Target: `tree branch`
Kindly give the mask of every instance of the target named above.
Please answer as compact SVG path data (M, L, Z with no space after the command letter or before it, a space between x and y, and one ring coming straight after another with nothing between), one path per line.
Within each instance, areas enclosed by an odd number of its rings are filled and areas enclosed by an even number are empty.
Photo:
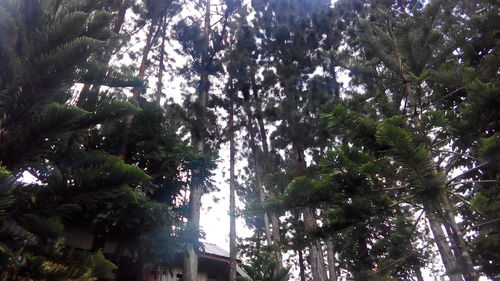
M462 153L457 152L453 151L446 150L434 149L431 148L431 151L445 153L450 154L454 154L463 157L469 158L477 161L481 161L481 159L474 157L468 154Z
M471 183L499 183L500 181L500 180L480 180L476 181L466 181L454 183L448 183L448 185L455 185Z
M451 182L458 180L464 177L469 173L485 166L489 164L489 162L485 162L475 167L470 169L455 177L451 179L446 181L445 183L446 185L450 183Z
M487 216L482 212L474 206L464 198L460 195L451 191L448 191L446 192L456 197L461 201L471 208L472 209L482 216L486 218Z

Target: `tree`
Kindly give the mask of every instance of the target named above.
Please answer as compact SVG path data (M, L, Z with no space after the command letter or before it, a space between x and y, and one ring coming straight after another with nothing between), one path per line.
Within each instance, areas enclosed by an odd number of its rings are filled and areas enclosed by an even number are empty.
M219 74L221 68L218 56L225 46L225 39L227 35L227 27L230 15L237 9L240 1L223 1L222 5L225 6L219 20L212 25L212 6L210 0L196 2L196 8L203 8L203 19L187 18L176 25L176 37L182 47L181 51L189 56L191 67L185 67L182 71L188 81L195 85L195 93L197 97L194 102L188 98L185 102L185 106L194 110L184 112L190 132L193 146L197 148L200 154L209 155L216 152L216 147L211 147L209 140L214 128L210 128L209 123L216 124L215 116L209 109L209 97L211 85L210 77ZM189 204L189 211L187 227L188 231L186 254L184 262L184 278L189 281L194 281L197 277L197 256L195 250L195 245L198 240L200 220L201 196L207 191L203 182L193 181L190 187ZM196 179L198 171L193 169L192 177ZM200 78L193 82L193 77ZM206 122L212 120L215 122Z
M328 27L328 18L325 11L329 11L329 1L276 1L272 2L260 1L254 1L253 5L256 12L256 19L255 24L259 31L258 36L262 42L260 44L262 56L261 60L265 70L263 74L265 88L261 90L269 96L269 122L276 122L277 126L271 137L273 149L286 149L291 146L288 152L289 162L285 173L294 176L299 176L306 173L305 150L317 147L319 140L315 134L318 128L314 127L318 124L316 117L321 104L334 99L336 83L334 74L328 66L323 71L329 75L313 75L316 70L323 67L320 49L329 50L336 44ZM312 275L315 280L326 280L326 271L320 241L310 241L310 263L312 270ZM313 230L316 226L315 210L307 207L303 211L305 226L308 231ZM273 192L276 197L281 191ZM273 231L275 224L273 220Z
M288 269L281 268L277 273L276 270L276 262L269 253L259 252L261 253L255 253L252 257L251 264L246 266L245 265L245 269L253 280L258 281L285 281L289 280ZM245 280L242 277L241 281Z
M108 155L71 149L68 135L77 130L94 126L111 118L118 118L137 109L129 104L108 98L101 101L99 108L92 113L64 103L71 98L71 86L76 82L87 82L118 86L136 85L137 81L110 70L108 76L92 77L87 72L97 65L87 59L103 46L111 34L107 27L110 17L107 13L97 12L98 4L69 2L66 10L50 4L52 2L4 2L0 8L2 15L2 40L0 61L2 61L0 109L2 113L0 157L3 167L3 181L11 182L5 187L12 201L4 210L6 216L2 218L2 243L12 254L7 264L1 263L3 269L10 268L2 278L49 280L64 278L109 278L114 266L99 253L74 252L60 242L63 227L85 209L87 218L97 218L101 210L95 209L97 203L109 200L125 203L130 202L127 197L133 193L129 186L147 180L148 176L135 167L126 165ZM14 180L20 178L25 171L38 178L35 182L26 184ZM116 172L124 176L120 180L112 179ZM75 154L63 155L66 150Z
M191 169L197 160L189 149L174 135L166 133L164 112L150 109L146 102L139 105L144 109L138 116L136 129L130 136L130 149L125 160L132 164L126 164L116 157L120 134L115 133L123 130L126 116L139 113L141 109L121 99L116 87L137 87L141 81L103 63L99 55L101 50L106 50L106 40L115 36L108 28L111 18L110 14L102 11L103 5L100 1L66 1L62 3L50 1L35 1L27 2L8 1L0 3L1 30L0 60L2 64L0 79L1 142L0 146L2 207L1 225L2 259L0 266L3 280L59 280L77 278L82 280L111 279L116 268L98 249L107 241L119 243L114 256L106 256L118 262L125 249L138 255L141 276L143 264L167 265L172 245L179 244L171 200L175 198L182 183L180 174ZM75 83L87 84L96 89L93 104L85 110L74 105ZM63 240L73 228L90 230L93 235L93 245L68 245ZM156 128L145 131L144 122ZM36 179L24 182L27 174ZM106 91L99 91L101 85L109 87Z
M376 107L376 111L368 107L361 108L350 101L351 112L337 109L331 117L332 127L339 128L344 136L362 149L388 157L394 162L390 164L397 173L395 178L401 182L394 186L386 185L381 189L399 191L399 198L411 197L414 204L422 204L430 224L442 259L451 280L462 280L458 269L465 280L478 280L470 253L471 249L464 240L463 231L455 221L456 211L451 195L457 193L451 170L458 167L469 168L464 159L456 160L459 140L450 135L463 129L452 125L451 116L463 116L467 104L456 99L461 96L466 101L470 96L470 89L479 83L460 58L467 57L461 50L468 49L469 42L464 39L471 30L470 21L465 17L444 12L452 8L451 3L434 1L421 10L413 10L411 15L403 15L401 19L384 12L373 12L371 20L359 20L358 31L361 48L353 51L363 51L364 57L361 61L340 56L338 61L352 71L356 78L355 83L366 85L368 90L362 95L355 95L354 100L372 98L375 102L368 105ZM442 239L447 236L452 241L451 246ZM455 22L463 22L466 27L458 27ZM386 178L385 183L395 182ZM441 229L444 224L446 232ZM449 144L452 150L446 149Z

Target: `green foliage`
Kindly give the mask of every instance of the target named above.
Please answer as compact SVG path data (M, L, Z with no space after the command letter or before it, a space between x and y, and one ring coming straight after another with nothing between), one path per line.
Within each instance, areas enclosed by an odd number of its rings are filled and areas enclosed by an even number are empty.
M92 272L95 277L99 279L113 279L114 277L113 271L118 268L116 265L109 261L104 257L103 253L99 251L91 256L92 266Z
M390 148L385 152L392 157L401 170L399 172L405 181L413 188L417 189L417 193L430 199L433 198L439 194L444 183L444 179L436 171L434 165L431 160L429 151L422 144L415 143L416 139L410 132L399 126L405 125L401 118L390 118L379 124L376 135L377 139L380 143L388 146ZM419 188L423 192L418 192Z
M175 259L172 249L196 243L200 236L197 225L184 222L189 213L180 195L193 186L207 192L217 189L210 179L216 166L215 155L228 134L219 111L234 104L241 145L241 156L249 161L239 192L247 206L244 213L255 234L248 242L251 265L247 269L254 280L289 280L288 269L276 272L275 254L286 249L304 250L308 242L328 239L334 242L337 270L346 278L357 280L414 280L422 267L430 265L429 232L422 226L427 215L432 214L447 227L450 245L458 245L451 257L461 263L466 260L460 252L470 252L472 264L461 264L459 273L468 278L467 266L491 277L498 275L498 218L500 214L498 183L500 162L498 51L499 12L496 1L396 1L338 0L333 7L329 0L255 0L245 6L238 0L222 1L223 16L207 30L195 15L178 20L177 15L184 6L202 11L203 1L190 5L174 1L146 0L142 1L52 0L23 1L1 0L0 9L0 280L85 280L112 279L116 267L101 250L90 252L65 246L62 234L76 227L92 230L94 237L92 248L98 249L108 242L116 243L120 251L129 251L139 263L165 267ZM163 46L158 39L177 40L181 49L173 50L187 59L184 67L170 76L184 78L195 95L183 88L185 105L169 104L166 109L140 96L153 74L166 73L175 62L170 57L158 63ZM280 217L271 245L264 241L264 212ZM146 25L151 35L142 51L130 44ZM130 75L137 70L123 62L124 51L141 64L141 79ZM312 209L318 226L307 227L299 214L306 208ZM337 80L340 71L349 73L349 85L341 85ZM128 87L134 87L134 97L127 102ZM197 148L187 146L188 133ZM457 215L464 220L451 224Z
M289 269L285 268L276 271L276 261L271 258L271 252L265 249L263 249L252 256L251 261L249 265L244 265L244 269L249 275L253 281L288 281L290 277L289 276ZM246 281L250 281L247 279L241 278L236 280Z
M357 115L351 111L350 111L344 106L338 105L331 111L333 112L323 114L322 117L329 122L329 128L336 131L345 136L360 146L367 147L367 149L372 149L377 147L377 142L374 136L377 129L374 121Z
M6 211L13 201L13 199L10 193L12 186L11 187L12 181L12 176L8 170L0 164L0 220L1 222L3 216L5 215Z
M499 120L500 116L497 109L500 105L500 89L498 86L491 83L485 83L479 80L474 80L467 88L467 100L461 105L460 112L460 118L454 128L458 137L456 144L466 148L475 144L476 140L485 134L490 135L489 131L496 131L498 127L494 120Z
M0 58L2 65L0 72L0 190L0 239L2 243L1 280L84 280L113 279L116 266L101 252L92 253L64 245L63 234L75 228L89 229L94 237L94 247L99 247L99 240L126 245L132 253L141 255L141 261L163 266L172 258L171 247L180 243L173 225L180 224L174 216L171 203L185 184L181 176L200 160L208 171L214 167L211 159L203 161L174 134L168 132L164 111L156 108L153 113L161 117L155 121L149 119L153 110L147 108L149 115L134 127L139 128L144 124L152 125L148 131L134 135L129 145L133 147L142 146L143 150L133 149L124 160L115 156L117 145L123 138L123 134L113 136L109 133L128 130L124 118L134 114L142 115L143 109L115 96L112 88L105 92L99 92L98 86L119 87L139 86L143 81L121 72L116 68L99 63L99 54L107 48L107 41L115 36L109 29L112 16L101 1L62 1L60 8L55 1L31 1L27 2L5 1L0 5ZM82 82L92 89L78 96L79 91L74 85ZM204 171L200 177L207 176L211 173ZM108 144L107 139L114 139L114 143Z

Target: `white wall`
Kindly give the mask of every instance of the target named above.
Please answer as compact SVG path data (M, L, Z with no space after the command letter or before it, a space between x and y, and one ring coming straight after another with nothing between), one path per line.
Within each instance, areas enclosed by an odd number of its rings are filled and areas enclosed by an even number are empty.
M182 269L180 268L175 268L171 270L162 275L160 281L176 281L176 278L177 274L182 274ZM207 273L201 272L199 272L198 275L198 281L207 281Z

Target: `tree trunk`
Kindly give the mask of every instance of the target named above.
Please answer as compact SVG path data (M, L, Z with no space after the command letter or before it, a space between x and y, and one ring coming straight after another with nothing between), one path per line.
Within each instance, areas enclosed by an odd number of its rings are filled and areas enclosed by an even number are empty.
M456 248L459 253L457 256L458 264L460 264L465 281L476 281L479 279L474 269L471 257L469 253L468 248L464 239L462 232L458 226L455 220L455 213L449 199L446 195L446 193L442 194L442 199L444 207L444 212L447 217L447 221L448 225L451 229L452 233L452 237L455 243Z
M229 207L230 219L230 264L229 281L236 281L236 218L235 195L235 162L234 123L234 109L233 94L234 93L230 92L231 97L229 117L230 143L230 203Z
M304 261L303 254L302 250L299 249L298 251L299 261L299 266L300 274L299 272L300 277L300 281L306 281L305 276L305 266Z
M115 21L113 22L113 26L112 31L117 34L120 33L122 27L125 21L125 18L126 12L130 6L130 4L123 5L123 3L120 8L118 10L117 16L115 17ZM119 50L121 46L117 43L119 43L119 39L112 39L111 41L110 39L110 44L111 48L107 48L102 57L101 61L107 64L108 64L115 50Z
M435 216L435 215L429 212L426 212L426 216L430 227L434 237L435 242L441 257L442 262L445 268L446 272L450 279L450 281L463 281L460 274L456 273L458 269L457 268L456 261L451 249L448 243L445 235L440 224Z
M337 276L335 264L335 250L333 242L331 238L327 238L325 241L327 254L328 268L329 276L328 280L331 281L337 281Z
M279 219L276 213L277 212L271 212L272 232L273 245L279 245L281 241L281 237L279 228L280 224ZM282 263L282 255L280 250L275 250L276 264L276 269L277 271L282 269L283 268Z
M151 50L154 40L156 29L158 27L160 27L155 24L155 20L152 20L151 23L146 39L146 44L144 47L142 54L141 63L139 68L138 77L143 78L144 78L146 69L148 64L148 59L149 53Z
M146 39L146 43L143 49L142 54L141 63L139 69L138 75L137 76L141 79L145 77L146 70L148 65L148 57L150 52L156 36L155 33L161 29L160 25L155 23L157 22L156 18L151 21L151 25L148 31L148 33ZM141 93L141 89L136 88L132 90L133 95L136 100L139 98ZM164 39L165 37L166 36L162 34Z
M198 240L199 227L200 223L201 199L203 192L200 185L196 183L191 185L189 206L190 214L188 218L188 225L191 231L196 232L196 240ZM205 113L208 101L208 94L210 86L208 69L203 69L200 75L200 82L198 90L199 93L198 102L200 109L196 120L201 123L205 118ZM198 263L196 254L193 248L193 244L188 243L186 247L187 247L186 255L184 259L183 278L184 281L197 281ZM211 5L211 1L207 0L205 9L204 36L203 42L205 51L203 55L203 61L207 64L210 59L209 56L209 47L211 23L210 24ZM204 153L205 143L205 133L200 131L198 132L192 132L193 140L193 145L197 148L200 153Z
M268 214L266 210L264 210L263 213L264 228L265 232L266 240L268 246L272 245L273 243L269 218ZM260 205L263 206L265 201L265 196L262 184L261 175L259 174L260 175L256 175L257 180L257 184L259 196Z
M184 268L183 273L183 280L190 281L197 281L197 275L198 261L196 252L195 252L192 244L188 244L186 247L186 254L184 258L183 265ZM196 269L196 271L193 270Z
M309 243L310 261L312 276L314 281L327 281L326 273L324 265L324 261L323 254L321 246L320 241L316 239L312 239ZM311 208L306 207L303 211L304 218L305 230L309 232L313 230L317 227L316 219Z
M262 114L262 110L260 98L258 97L258 93L256 85L254 80L252 78L253 96L254 94L256 116L258 128L259 133L262 144L262 148L264 156L263 165L260 165L260 167L264 172L261 174L264 174L271 171L268 170L269 165L270 157L269 149L267 141L267 134L265 128ZM266 229L266 236L272 238L272 243L269 243L271 241L267 238L269 245L274 244L279 245L281 239L279 231L280 224L278 216L275 212L272 212L268 215L266 212L264 215L264 221ZM277 271L283 268L282 261L282 257L281 250L275 250L274 252L277 263L276 268ZM261 185L262 193L260 196L261 198L261 203L264 203L264 194L263 185ZM269 228L269 220L268 216L271 216L272 234Z
M317 239L311 239L309 246L310 258L310 262L313 280L318 281L323 281L327 280L327 276L325 266L323 253L320 241ZM298 173L304 170L306 167L304 152L298 144L294 143L292 145L294 156L294 167ZM312 208L306 207L303 211L305 229L308 232L312 231L317 228L317 223Z
M201 202L202 190L199 186L191 186L189 204L190 213L188 218L187 227L189 234L193 236L190 240L197 240L198 238L200 217ZM198 258L193 245L195 241L192 243L188 242L186 246L186 251L184 259L183 280L190 281L197 281L198 265Z
M259 162L258 156L260 152L256 144L255 137L256 133L254 128L252 124L253 115L250 108L249 100L245 99L244 107L245 113L247 117L247 130L250 134L249 145L252 152L252 160L255 172L256 188L258 193L260 206L263 207L265 200L265 194L262 181L262 174L263 166L261 162ZM270 224L269 217L267 211L263 209L263 218L265 235L266 241L268 246L272 245L272 240Z
M142 56L141 63L138 75L139 78L144 78L148 60L148 56L152 46L154 40L153 35L155 28L154 20L153 20L149 31L146 40L146 44L143 50ZM128 115L125 120L125 128L119 150L118 157L123 160L125 159L127 152L129 132L135 115ZM163 74L163 52L161 52L160 65L160 70L158 76L159 81L158 86L160 88L161 81ZM141 90L136 88L132 90L133 96L136 101L140 98ZM162 44L164 44L165 36L165 32L166 26L163 24ZM158 25L158 30L162 29L159 23ZM164 22L165 24L166 19L166 15L164 18ZM160 24L161 20L158 21ZM163 47L161 51L164 49Z
M163 17L163 23L161 27L162 28L161 37L159 64L158 76L157 89L155 97L155 101L157 106L160 107L163 87L163 72L165 67L164 64L165 49L166 25L166 17Z
M416 268L415 270L415 274L417 279L417 281L425 281L422 275L420 268Z

